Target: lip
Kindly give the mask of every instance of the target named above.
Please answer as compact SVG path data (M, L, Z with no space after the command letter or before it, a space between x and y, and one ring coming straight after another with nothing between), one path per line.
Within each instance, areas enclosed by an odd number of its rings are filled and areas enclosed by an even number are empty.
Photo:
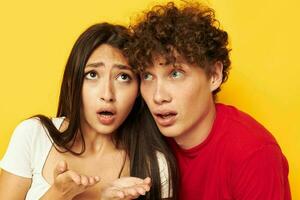
M109 125L113 123L116 117L116 113L115 109L110 107L108 107L104 108L106 107L99 109L97 112L97 117L100 123L104 125ZM107 115L99 114L102 112L110 112L113 114L111 115Z
M153 113L154 115L155 120L158 124L159 125L165 127L167 127L173 125L176 121L177 116L177 112L172 110L158 110Z

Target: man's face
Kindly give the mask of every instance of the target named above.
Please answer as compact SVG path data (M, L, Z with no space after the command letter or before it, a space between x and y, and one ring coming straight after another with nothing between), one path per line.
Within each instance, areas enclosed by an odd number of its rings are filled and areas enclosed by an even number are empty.
M215 107L212 93L220 84L216 85L212 78L209 78L203 69L198 66L189 64L183 59L178 59L176 62L176 67L170 64L166 64L165 59L159 56L154 59L153 66L149 66L141 75L141 93L147 104L162 134L168 137L174 137L178 144L184 146L190 146L188 143L192 142L193 136L207 126L206 123L214 117Z

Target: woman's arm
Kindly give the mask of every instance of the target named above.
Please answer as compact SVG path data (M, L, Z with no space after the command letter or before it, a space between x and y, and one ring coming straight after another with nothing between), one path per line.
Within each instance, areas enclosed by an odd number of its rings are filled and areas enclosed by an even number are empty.
M27 193L30 187L31 183L31 178L26 178L15 175L8 172L4 170L1 170L0 179L0 199L11 200L16 200L25 199Z

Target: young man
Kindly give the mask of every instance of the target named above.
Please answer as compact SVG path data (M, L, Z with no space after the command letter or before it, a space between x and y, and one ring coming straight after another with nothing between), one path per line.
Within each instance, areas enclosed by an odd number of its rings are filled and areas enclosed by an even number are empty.
M248 115L231 106L215 103L216 94L220 91L221 84L227 79L230 64L227 33L219 28L212 9L199 4L189 4L182 7L177 7L172 2L165 5L156 6L145 14L144 18L132 27L135 39L129 48L130 61L141 73L141 93L147 104L162 134L167 137L178 161L181 174L180 199L187 200L291 200L288 178L288 163L274 137L260 124Z

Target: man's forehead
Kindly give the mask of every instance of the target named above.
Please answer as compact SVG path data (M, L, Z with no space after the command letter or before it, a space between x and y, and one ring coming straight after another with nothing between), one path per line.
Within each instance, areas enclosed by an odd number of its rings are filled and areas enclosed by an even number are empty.
M186 63L186 60L178 53L173 52L169 54L154 54L152 58L152 62L154 66L171 66L175 67L182 63Z

